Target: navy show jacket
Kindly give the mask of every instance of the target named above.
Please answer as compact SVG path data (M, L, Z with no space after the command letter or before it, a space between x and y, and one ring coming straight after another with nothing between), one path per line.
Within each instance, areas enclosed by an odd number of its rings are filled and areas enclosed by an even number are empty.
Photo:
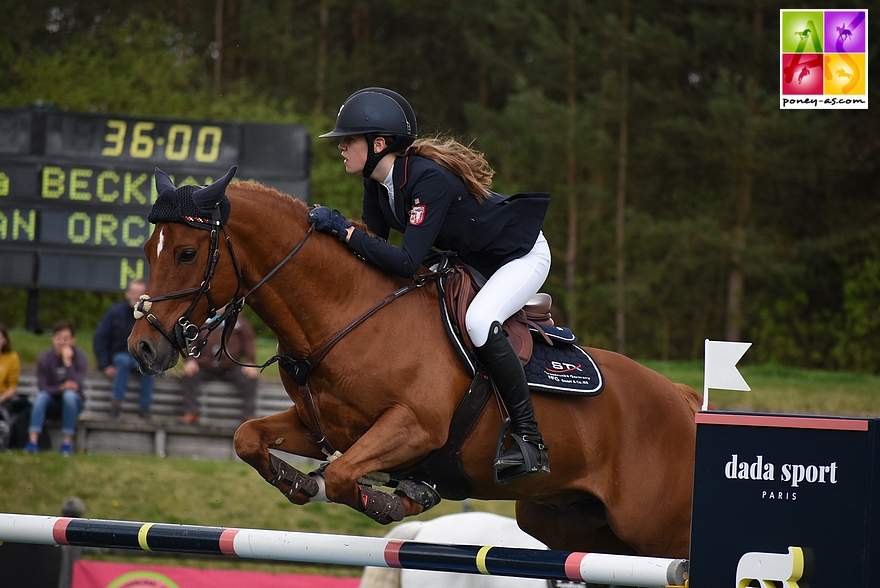
M525 193L509 196L493 193L481 203L467 190L461 178L435 162L417 155L396 158L392 174L395 189L394 210L390 206L387 191L381 183L369 178L364 179L363 221L376 238L356 228L348 241L350 248L367 260L399 276L411 278L433 248L456 252L462 262L474 268L488 278L504 264L529 252L537 240L549 203L549 193ZM402 247L398 248L386 242L391 228L403 233Z

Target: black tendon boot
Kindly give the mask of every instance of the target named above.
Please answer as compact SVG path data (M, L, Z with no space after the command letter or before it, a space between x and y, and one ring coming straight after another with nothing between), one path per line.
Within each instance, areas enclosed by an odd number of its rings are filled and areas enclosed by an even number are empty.
M505 404L512 420L514 443L509 450L498 457L494 462L496 482L507 482L525 475L550 473L547 449L536 422L527 381L521 362L500 323L496 321L491 324L488 339L484 345L474 349L477 356L490 373Z

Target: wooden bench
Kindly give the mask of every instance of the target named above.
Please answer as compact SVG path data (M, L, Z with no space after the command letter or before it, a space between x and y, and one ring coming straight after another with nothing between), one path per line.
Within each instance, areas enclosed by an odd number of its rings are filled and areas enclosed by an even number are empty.
M204 381L200 387L200 422L196 425L185 425L178 423L178 418L183 415L183 393L180 378L173 376L163 376L156 379L152 402L152 419L142 420L139 415L140 376L133 374L128 384L121 417L111 421L108 416L111 403L112 383L99 371L91 371L86 377L83 388L84 407L78 421L75 439L75 450L98 454L117 454L150 455L226 460L236 458L232 444L233 435L241 422L242 400L233 384L221 381ZM260 417L284 411L292 404L279 379L260 379L257 389L256 416ZM33 399L37 394L36 377L32 368L23 370L19 382L19 391ZM59 449L61 442L61 425L58 419L48 419L45 428L51 437L53 449Z

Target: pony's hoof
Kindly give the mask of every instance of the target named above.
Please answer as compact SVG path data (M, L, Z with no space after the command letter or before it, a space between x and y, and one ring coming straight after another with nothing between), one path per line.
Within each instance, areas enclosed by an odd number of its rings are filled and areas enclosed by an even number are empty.
M405 507L401 498L397 495L375 490L368 486L358 485L359 493L359 504L362 510L367 516L381 524L388 524L392 522L397 522L403 519L405 515Z
M396 492L401 493L417 503L423 507L423 512L428 510L440 503L441 497L433 486L423 482L416 482L412 480L401 480L396 488Z

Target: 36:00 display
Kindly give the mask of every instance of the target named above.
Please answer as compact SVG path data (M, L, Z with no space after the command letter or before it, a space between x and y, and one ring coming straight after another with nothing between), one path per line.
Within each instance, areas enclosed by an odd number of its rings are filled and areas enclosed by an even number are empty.
M193 126L186 124L176 123L169 126L167 136L154 138L151 133L157 127L153 121L140 121L133 124L128 154L133 158L146 159L153 157L155 148L164 146L164 155L166 160L175 161L185 161L190 157L193 135ZM222 129L217 126L208 125L198 128L193 156L196 162L213 163L218 159L221 145ZM119 157L124 151L128 126L127 120L111 119L107 121L108 131L104 138L107 145L102 150L101 155L109 157Z

